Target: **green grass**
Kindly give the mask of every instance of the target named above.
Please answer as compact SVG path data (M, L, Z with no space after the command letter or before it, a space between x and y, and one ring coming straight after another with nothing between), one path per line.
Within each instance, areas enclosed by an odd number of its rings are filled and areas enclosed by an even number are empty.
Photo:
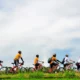
M68 71L56 73L44 73L40 71L35 71L37 72L29 72L25 73L11 74L0 74L0 80L54 80L52 79L57 80L80 80L80 73L79 73L72 71Z
M79 78L71 78L73 79L67 78L62 78L50 79L40 79L32 78L30 79L0 79L1 80L80 80Z

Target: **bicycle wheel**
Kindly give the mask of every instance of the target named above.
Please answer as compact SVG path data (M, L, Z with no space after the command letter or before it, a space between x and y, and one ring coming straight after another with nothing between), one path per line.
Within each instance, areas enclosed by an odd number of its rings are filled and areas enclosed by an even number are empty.
M59 69L59 72L64 72L64 67L59 67L58 71Z
M7 67L6 70L6 74L11 73L10 70L13 68L11 67Z
M26 72L29 72L29 68L27 66L26 68Z
M28 70L28 72L32 72L36 70L32 67L29 67Z
M21 73L26 73L27 71L25 67L21 67L20 70Z
M0 74L6 74L7 68L8 67L1 67L0 70Z
M73 71L77 71L77 68L75 67L73 67Z
M43 66L41 70L43 72L48 72L48 68Z

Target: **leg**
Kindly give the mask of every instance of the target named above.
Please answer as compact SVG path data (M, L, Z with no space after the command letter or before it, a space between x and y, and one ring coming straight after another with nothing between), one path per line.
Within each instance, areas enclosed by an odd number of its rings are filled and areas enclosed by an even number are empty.
M39 68L39 64L37 62L35 65L35 70L38 70Z
M53 64L50 64L50 68L49 71L50 73L54 70L51 68L53 68Z
M79 64L77 67L77 70L79 70L80 68Z
M68 70L70 70L72 68L73 64L69 63L66 65L68 66Z
M36 70L40 70L42 67L43 66L39 63L36 63L35 66L36 66Z
M39 69L43 68L42 67L42 64L38 63L39 65Z
M59 65L54 63L53 67L53 71L57 70L57 69Z
M18 72L18 68L19 60L14 60L14 62L15 66L13 68L15 72Z
M64 69L67 70L67 64L64 64Z

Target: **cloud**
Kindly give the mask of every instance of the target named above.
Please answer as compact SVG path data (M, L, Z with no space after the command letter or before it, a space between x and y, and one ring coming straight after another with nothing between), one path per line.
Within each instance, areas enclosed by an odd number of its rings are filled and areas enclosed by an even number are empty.
M28 66L33 64L33 60L34 60L36 54L38 54L40 55L40 59L45 61L45 65L49 65L47 63L48 56L49 58L53 53L54 52L61 51L62 55L65 50L65 55L67 51L68 53L69 52L73 59L77 51L77 54L76 59L79 55L79 46L78 44L71 43L73 40L77 38L78 40L80 37L80 25L79 4L78 5L79 1L78 0L76 1L70 0L72 1L66 0L46 0L48 1L42 0L26 0L28 1L23 0L23 2L21 5L20 1L17 0L17 2L15 1L9 1L9 6L7 1L6 6L4 6L4 12L2 8L1 7L0 15L1 19L0 17L0 45L1 43L0 48L1 48L0 53L2 58L5 62L5 64L9 65L10 65L10 63L16 54L18 50L22 50L24 59L25 59L25 65ZM12 8L12 10L11 11L7 8ZM57 53L57 55L60 55L60 53ZM5 10L6 8L8 11ZM61 56L65 57L63 55ZM5 57L3 56L6 55ZM76 43L76 41L74 42ZM55 51L56 49L57 51ZM68 51L66 50L70 50ZM54 51L52 52L50 51ZM8 60L8 64L7 63ZM7 6L9 7L6 7ZM13 7L14 6L16 7Z

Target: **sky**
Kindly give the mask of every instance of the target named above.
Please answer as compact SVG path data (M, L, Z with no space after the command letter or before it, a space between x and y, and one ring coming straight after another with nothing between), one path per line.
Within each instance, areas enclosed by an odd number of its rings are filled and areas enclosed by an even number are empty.
M4 65L11 66L11 62L12 63L14 58L18 51L19 50L23 51L22 52L22 55L25 62L25 66L32 66L36 54L39 54L40 56L40 60L44 61L45 62L44 65L46 66L50 65L47 62L48 58L52 56L55 52L57 55L57 59L61 60L61 62L66 53L67 54L71 57L70 58L76 61L77 61L80 55L80 16L80 4L79 6L80 0L0 0L0 60L3 60L4 62L3 66Z

